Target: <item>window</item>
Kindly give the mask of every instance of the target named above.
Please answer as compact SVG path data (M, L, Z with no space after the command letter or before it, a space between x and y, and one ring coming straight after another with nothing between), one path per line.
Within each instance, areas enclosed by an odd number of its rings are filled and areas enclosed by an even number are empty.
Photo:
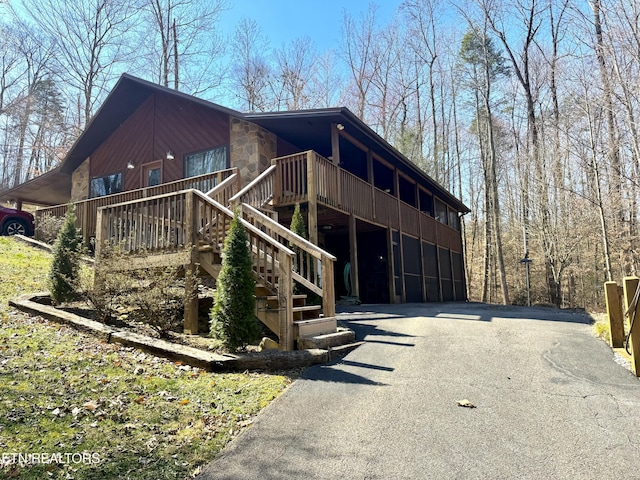
M449 209L449 225L453 228L457 230L460 230L460 223L458 214L455 210Z
M121 192L123 187L122 178L122 172L108 175L101 177L92 178L90 185L90 198L100 197L102 196L109 195Z
M225 169L227 168L227 147L218 147L218 148L187 155L185 157L185 178L201 175L212 172Z
M433 196L420 188L419 190L420 210L430 216L433 216Z
M447 209L446 205L442 202L436 199L435 200L435 219L440 222L444 224L448 223L447 213Z

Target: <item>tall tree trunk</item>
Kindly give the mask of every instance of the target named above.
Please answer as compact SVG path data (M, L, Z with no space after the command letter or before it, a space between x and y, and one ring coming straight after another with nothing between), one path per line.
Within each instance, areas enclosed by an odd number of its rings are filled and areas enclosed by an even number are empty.
M613 172L613 195L611 200L615 210L615 217L618 228L623 228L623 248L621 254L621 263L623 267L623 273L628 276L631 272L630 264L627 260L630 253L626 245L629 234L622 201L622 174L619 147L616 137L616 124L615 120L612 89L605 58L605 49L602 31L601 16L601 0L593 0L594 25L596 37L595 49L599 67L603 91L606 114L608 149L608 159Z

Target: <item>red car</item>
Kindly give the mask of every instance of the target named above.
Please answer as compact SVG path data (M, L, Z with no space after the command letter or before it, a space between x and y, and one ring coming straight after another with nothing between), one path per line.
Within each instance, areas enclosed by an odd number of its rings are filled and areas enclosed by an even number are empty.
M33 235L34 229L34 217L30 213L23 211L4 207L0 207L0 234L5 235L15 235L17 234L30 236Z

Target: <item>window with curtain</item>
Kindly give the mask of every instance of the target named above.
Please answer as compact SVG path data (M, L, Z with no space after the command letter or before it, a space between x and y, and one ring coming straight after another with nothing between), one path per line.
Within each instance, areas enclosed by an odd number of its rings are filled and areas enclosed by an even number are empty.
M227 168L227 150L226 146L191 154L185 156L185 178L201 175L212 172L225 169Z
M93 198L122 192L123 184L122 180L123 176L121 172L91 179L90 188L90 198Z

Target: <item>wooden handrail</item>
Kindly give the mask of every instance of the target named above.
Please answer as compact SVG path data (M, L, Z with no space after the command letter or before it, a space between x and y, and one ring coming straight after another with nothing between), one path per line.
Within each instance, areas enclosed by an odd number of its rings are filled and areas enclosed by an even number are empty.
M269 217L247 204L241 204L242 214L247 220L255 223L259 229L265 229L268 234L273 237L281 244L288 243L295 251L293 258L292 273L293 278L308 289L322 297L324 316L329 317L335 316L335 296L333 286L333 262L337 260L336 257L291 231Z
M275 169L275 165L270 165L264 172L242 189L235 195L230 199L230 204L233 205L240 203L250 203L247 198L243 198L251 191L256 190L257 186L267 182L271 179ZM266 202L269 201L269 198L258 198L258 202L262 201ZM270 196L274 195L273 194L273 188L271 188ZM265 204L258 205L259 208Z
M278 247L282 251L288 255L293 255L294 253L292 250L276 241L276 240L254 226L244 219L240 217L240 219L246 229L258 236L270 244ZM234 214L231 210L205 195L201 192L197 190L193 190L194 194L199 197L204 201L213 204L218 209L225 213L228 216L232 218Z
M212 199L202 192L194 189L189 189L176 192L153 196L138 200L133 200L105 206L98 208L100 212L139 204L141 205L159 200L170 199L174 197L183 197L191 193L205 202L210 204L230 218L233 218L234 213L226 207ZM245 228L266 242L277 247L285 253L289 255L294 255L293 251L273 238L257 228L246 220L240 217L240 219Z
M234 190L238 189L239 181L239 177L237 173L235 173L230 176L214 187L205 193L206 195L222 204L228 204L231 197L235 196ZM223 197L222 201L218 199L222 196Z
M266 226L283 239L284 239L291 244L306 250L313 256L318 259L324 256L333 261L337 261L336 257L317 246L300 236L296 234L271 218L251 206L247 204L241 204L242 212L251 218L258 219L262 225Z

